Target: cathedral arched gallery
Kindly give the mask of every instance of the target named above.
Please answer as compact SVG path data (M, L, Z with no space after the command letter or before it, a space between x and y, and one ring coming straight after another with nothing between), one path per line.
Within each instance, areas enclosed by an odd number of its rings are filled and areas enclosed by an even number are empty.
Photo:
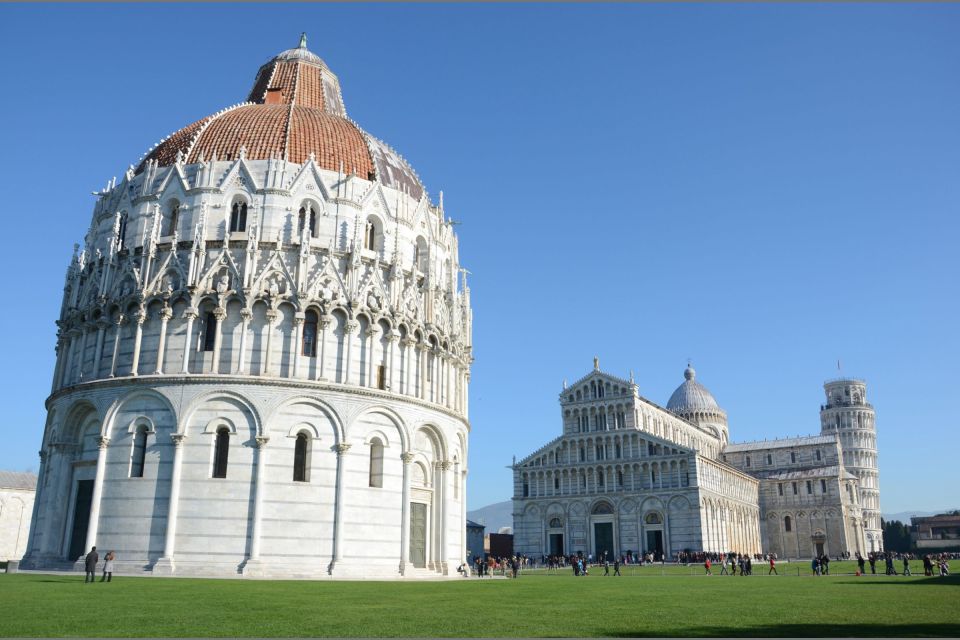
M184 574L409 576L452 573L464 558L471 333L470 293L458 257L458 240L440 197L434 203L406 159L347 117L338 78L302 41L271 59L257 71L248 99L190 124L169 136L98 194L88 233L69 264L58 327L57 360L44 435L33 524L24 566L57 567L72 563L92 546L116 551L118 570Z
M672 558L679 552L775 553L782 559L883 550L879 505L879 480L874 408L867 402L865 381L845 378L824 383L825 402L820 408L820 435L731 444L726 413L688 365L683 381L663 408L640 395L632 375L629 380L601 371L597 360L592 371L559 393L563 433L513 466L515 550L531 556L583 554L610 558L641 553Z

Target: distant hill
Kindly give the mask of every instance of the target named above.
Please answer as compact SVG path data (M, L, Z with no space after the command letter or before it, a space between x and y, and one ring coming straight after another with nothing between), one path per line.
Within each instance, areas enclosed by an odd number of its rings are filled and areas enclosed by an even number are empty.
M513 524L512 515L512 511L513 505L511 500L501 502L492 504L467 512L467 519L471 520L486 527L486 533L496 533L503 527L509 527L512 529Z

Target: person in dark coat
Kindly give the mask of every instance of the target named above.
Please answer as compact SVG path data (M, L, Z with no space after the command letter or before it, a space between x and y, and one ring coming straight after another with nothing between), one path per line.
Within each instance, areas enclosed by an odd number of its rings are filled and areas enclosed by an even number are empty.
M85 583L90 582L95 582L96 567L99 560L99 556L94 545L90 552L85 557L85 569L86 573L85 578Z

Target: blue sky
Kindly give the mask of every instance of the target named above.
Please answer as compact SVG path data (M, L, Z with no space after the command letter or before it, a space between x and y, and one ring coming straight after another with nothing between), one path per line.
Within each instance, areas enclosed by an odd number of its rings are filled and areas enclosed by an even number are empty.
M954 462L959 448L954 372L960 355L957 253L960 145L960 5L594 5L218 5L0 5L0 51L5 59L1 169L6 239L0 256L9 294L0 325L5 366L0 367L3 434L0 469L35 469L53 366L56 320L71 245L82 240L95 202L90 194L176 128L245 98L259 65L308 31L309 45L339 75L350 116L407 156L434 196L442 189L448 214L460 221L461 259L471 273L475 320L469 503L471 509L511 497L511 475L505 466L560 434L558 395L563 381L585 375L597 354L603 369L625 377L632 368L643 396L663 404L681 380L687 357L727 412L734 441L817 433L823 381L842 373L866 378L877 414L883 512L960 506Z

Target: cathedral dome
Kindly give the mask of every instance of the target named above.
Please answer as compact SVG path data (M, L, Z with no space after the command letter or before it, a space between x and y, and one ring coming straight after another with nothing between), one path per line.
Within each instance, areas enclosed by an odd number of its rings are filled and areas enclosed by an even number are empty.
M226 108L180 129L151 149L135 170L139 174L151 161L162 167L180 162L191 164L213 159L232 160L242 156L250 160L282 159L301 165L312 156L320 168L354 174L365 179L376 179L388 186L402 190L418 200L424 193L423 185L410 165L390 146L366 132L348 117L342 99L339 80L321 58L306 48L306 38L303 34L298 47L281 52L260 68L246 102Z
M689 364L684 372L685 382L678 387L671 396L667 404L667 408L675 413L680 413L696 411L719 411L720 407L710 392L702 385L695 380L695 371Z

